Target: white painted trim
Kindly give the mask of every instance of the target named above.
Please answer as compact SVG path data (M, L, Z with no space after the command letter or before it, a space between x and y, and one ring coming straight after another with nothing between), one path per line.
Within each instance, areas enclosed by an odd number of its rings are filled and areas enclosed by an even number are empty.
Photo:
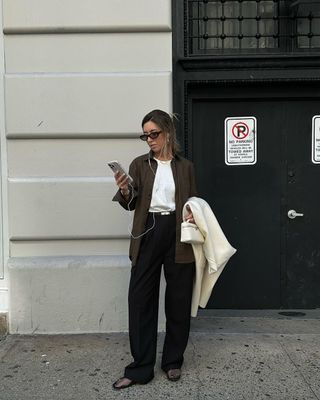
M48 236L42 235L44 236L27 236L29 237L16 235L10 237L11 242L28 242L59 241L75 241L86 240L90 241L95 240L120 240L129 239L130 237L129 233L121 235L120 234L110 235L112 234L106 235L91 235L93 236L77 235L78 236L72 235L68 236L58 235L54 236L54 235ZM10 259L9 263L11 261L11 257Z
M53 27L49 26L45 27L5 27L4 32L9 35L13 34L64 34L68 33L73 34L96 33L138 33L161 32L170 32L173 30L169 24L155 24L151 25L147 24L142 24L138 26L108 26L110 27L102 26L83 26L85 25L74 27Z
M76 269L74 270L93 268L129 268L131 264L128 256L116 255L118 256L71 256L49 257L11 257L8 263L8 268L10 269L26 271L30 269L35 270L42 270L46 269L51 270L55 268L58 269Z
M114 71L106 72L54 72L50 73L46 72L45 73L39 72L15 73L10 73L6 74L6 79L27 78L79 78L77 77L83 78L87 77L91 78L108 77L150 77L167 76L173 71L169 70L163 70L161 71L130 71L112 72Z
M7 294L7 289L2 289L1 286L3 283L2 281L5 277L5 265L8 258L9 252L8 227L8 215L7 211L8 207L7 200L7 162L6 139L5 110L5 92L4 88L5 68L4 42L3 27L3 2L0 0L0 225L1 223L0 230L0 290L3 290ZM7 299L6 304L7 306ZM1 300L0 305L1 307Z
M64 131L57 133L30 133L27 135L24 133L7 133L7 140L14 139L23 139L21 140L33 139L37 140L42 139L61 139L59 140L68 139L128 139L137 139L138 135L136 132L132 133L124 132L119 132L115 133L109 132L83 132L69 133ZM170 110L173 108L170 106Z
M113 176L107 177L83 177L75 176L65 177L67 176L61 177L43 177L39 176L39 177L8 178L8 182L11 183L58 183L56 182L71 183L78 182L97 183L101 182L108 183L114 183L114 179ZM116 186L115 189L116 191Z

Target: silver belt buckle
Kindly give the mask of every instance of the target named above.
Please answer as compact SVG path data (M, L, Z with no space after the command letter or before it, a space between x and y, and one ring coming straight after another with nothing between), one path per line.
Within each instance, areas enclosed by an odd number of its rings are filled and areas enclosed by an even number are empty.
M170 212L168 211L165 211L161 212L161 215L170 215Z

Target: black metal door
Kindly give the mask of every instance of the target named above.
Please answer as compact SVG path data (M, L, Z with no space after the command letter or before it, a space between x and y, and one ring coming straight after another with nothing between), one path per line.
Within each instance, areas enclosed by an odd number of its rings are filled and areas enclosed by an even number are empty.
M194 87L189 94L189 116L191 120L188 147L196 166L199 192L210 203L230 242L239 250L228 264L216 285L208 306L212 308L310 308L320 306L320 228L319 198L320 166L311 162L311 125L313 116L320 114L320 88L268 86L211 87L207 85ZM239 117L254 116L257 120L257 161L256 165L227 166L224 157L224 122L226 117ZM292 219L288 217L289 209L305 215Z
M286 303L292 308L311 308L320 306L320 183L320 164L311 163L311 145L312 117L320 114L320 99L305 99L289 103L286 109L286 120L291 130L288 134L287 146L287 211L293 210L304 215L293 219L286 218L286 262L287 266L286 283Z

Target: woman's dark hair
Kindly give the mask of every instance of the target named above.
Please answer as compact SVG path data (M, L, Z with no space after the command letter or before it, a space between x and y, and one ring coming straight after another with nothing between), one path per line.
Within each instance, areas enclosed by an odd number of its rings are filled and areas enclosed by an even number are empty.
M151 121L158 125L162 132L166 135L165 146L163 150L163 156L176 155L180 151L180 147L176 137L176 132L172 117L164 111L156 109L150 112L143 118L142 123L142 129L147 122Z

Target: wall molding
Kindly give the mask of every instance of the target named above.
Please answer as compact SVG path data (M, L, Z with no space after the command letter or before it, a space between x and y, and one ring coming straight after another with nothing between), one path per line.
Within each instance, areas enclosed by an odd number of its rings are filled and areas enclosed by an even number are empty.
M8 246L8 237L7 202L7 159L6 146L5 103L5 95L4 84L5 68L4 37L2 31L2 0L0 0L0 76L0 281L5 277L5 259L7 256L9 251Z

